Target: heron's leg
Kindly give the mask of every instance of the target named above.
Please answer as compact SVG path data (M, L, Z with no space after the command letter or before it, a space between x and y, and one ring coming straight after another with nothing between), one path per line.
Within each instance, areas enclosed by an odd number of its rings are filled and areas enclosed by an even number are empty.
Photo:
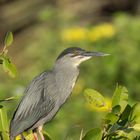
M43 126L39 126L38 128L38 132L40 136L41 140L45 140L44 136L43 135L42 130Z
M37 129L36 127L33 131L34 140L38 140Z
M34 138L34 140L38 140L38 137L36 132L33 132Z

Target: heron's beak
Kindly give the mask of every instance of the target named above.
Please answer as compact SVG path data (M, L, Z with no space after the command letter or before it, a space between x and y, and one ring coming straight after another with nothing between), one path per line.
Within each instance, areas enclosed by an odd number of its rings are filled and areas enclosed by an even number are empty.
M99 56L107 56L111 54L108 54L100 52L85 52L84 51L83 56L88 56L86 57L90 56L88 57L92 56L90 57Z

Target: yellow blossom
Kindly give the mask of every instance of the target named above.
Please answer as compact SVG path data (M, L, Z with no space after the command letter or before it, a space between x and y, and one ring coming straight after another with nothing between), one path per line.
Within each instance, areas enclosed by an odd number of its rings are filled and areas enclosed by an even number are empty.
M107 38L112 37L115 33L115 29L113 25L109 23L103 23L105 24L101 24L91 28L90 30L85 29L87 28L79 27L74 27L68 28L63 30L61 35L63 40L66 41L81 41L85 40L92 41L96 41L103 38Z
M66 41L78 41L85 40L86 36L86 29L85 29L81 27L74 27L72 28L66 29L62 31L62 39Z
M89 110L94 111L103 112L107 111L111 111L111 99L107 98L105 98L105 104L104 105L99 107L100 106L96 106L92 104L88 103L86 105Z
M102 38L107 38L112 37L115 33L115 29L113 25L108 23L104 23L104 24L99 25L92 28L91 29L88 33L88 39L91 41L96 41Z

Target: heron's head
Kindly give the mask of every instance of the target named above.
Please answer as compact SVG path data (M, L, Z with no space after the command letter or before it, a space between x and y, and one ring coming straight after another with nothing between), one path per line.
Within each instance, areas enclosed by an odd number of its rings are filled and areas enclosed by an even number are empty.
M106 56L110 54L106 54L101 52L93 52L87 51L83 49L76 47L70 47L72 48L68 48L63 51L62 52L58 57L57 60L58 61L61 63L70 65L68 64L70 64L74 66L79 66L79 64L93 57L104 56Z

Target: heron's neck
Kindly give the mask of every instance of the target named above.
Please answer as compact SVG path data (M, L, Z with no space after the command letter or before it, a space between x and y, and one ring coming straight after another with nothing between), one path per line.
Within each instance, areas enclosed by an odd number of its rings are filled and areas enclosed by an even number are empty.
M66 99L68 98L72 91L75 84L77 78L79 74L79 70L78 67L73 67L69 65L62 65L62 62L61 65L55 65L54 69L53 69L55 76L56 83L58 88L59 93L62 99L62 103L65 102Z
M62 65L56 64L55 63L54 69L53 69L56 74L61 75L61 76L63 79L68 78L70 81L71 78L76 77L76 79L79 73L79 68L77 67L66 64L60 64Z
M56 71L60 71L58 70L62 71L61 70L69 72L74 71L72 72L77 71L79 71L78 65L74 65L74 64L70 62L69 64L66 60L62 59L64 60L60 60L56 61L55 66L54 64L54 68Z

